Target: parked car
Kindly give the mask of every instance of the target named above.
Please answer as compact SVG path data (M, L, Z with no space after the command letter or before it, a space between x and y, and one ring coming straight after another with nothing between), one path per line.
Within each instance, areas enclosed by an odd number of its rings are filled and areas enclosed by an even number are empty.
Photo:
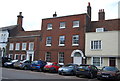
M12 60L9 62L5 62L4 65L6 67L12 67L13 69L13 64L19 61L20 60Z
M39 60L37 61L33 61L30 66L31 71L32 70L43 71L44 66L47 64L45 61Z
M76 70L76 76L79 77L84 76L90 78L98 77L97 76L98 68L96 66L92 65L84 64L82 64L79 66L78 67Z
M69 75L73 75L77 72L75 72L77 67L79 66L76 64L68 64L58 69L58 72L61 76L61 74L64 75L68 74Z
M30 70L31 69L30 64L31 66L31 61L28 60L24 62L20 65L22 66L18 66L21 68L19 69Z
M9 62L13 59L6 57L2 57L2 65L4 68L4 64L5 62Z
M47 72L45 71L52 72L58 72L58 70L60 67L60 65L56 62L48 62L44 67L44 71Z
M110 79L120 81L120 70L119 72L118 68L109 66L107 66L103 67L100 71L98 71L97 75L97 79L100 79L98 80L103 79Z
M24 61L19 61L13 64L14 68L20 68L18 69L23 68L24 68L23 64L27 63L31 63L30 62L29 60L22 60ZM26 67L25 66L25 68L26 68Z

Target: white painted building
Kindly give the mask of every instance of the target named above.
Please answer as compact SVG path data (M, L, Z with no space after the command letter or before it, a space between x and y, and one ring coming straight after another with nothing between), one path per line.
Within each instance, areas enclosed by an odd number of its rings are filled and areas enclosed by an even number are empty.
M104 66L115 66L119 68L120 70L120 49L119 51L120 43L120 31L102 31L100 32L90 32L86 33L85 48L85 54L87 58L87 64L93 64L97 66L99 68L103 67Z
M3 50L5 50L8 42L8 38L10 34L10 31L16 27L18 26L16 25L12 26L9 26L0 28L0 49L2 50L1 54L0 52L1 56L3 56Z

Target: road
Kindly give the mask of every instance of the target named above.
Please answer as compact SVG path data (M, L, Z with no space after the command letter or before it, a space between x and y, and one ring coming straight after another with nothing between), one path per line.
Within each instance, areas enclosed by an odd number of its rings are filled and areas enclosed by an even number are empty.
M38 79L38 81L42 80L47 81L45 80L51 81L49 80L54 81L54 80L57 81L55 80L59 81L57 80L65 81L63 80L67 81L66 80L72 81L70 80L76 81L74 80L85 81L99 81L97 79L93 79L81 78L74 76L63 76L56 73L50 73L38 72L27 70L22 70L7 68L2 68L2 78L3 80L1 81L10 81L8 80L12 81L14 81L12 80L17 81L21 80L20 81L22 80L29 81L34 80L32 81L37 81Z

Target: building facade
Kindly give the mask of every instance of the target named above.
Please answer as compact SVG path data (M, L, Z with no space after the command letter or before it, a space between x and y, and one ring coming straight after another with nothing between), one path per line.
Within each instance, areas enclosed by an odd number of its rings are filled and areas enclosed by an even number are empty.
M13 59L26 60L24 59L28 60L32 60L31 61L38 59L39 52L38 48L39 50L39 44L41 39L40 36L40 30L34 31L24 31L23 26L22 28L23 17L21 11L18 16L17 15L18 19L17 23L18 27L17 29L19 32L13 36L10 36L9 38L9 42L7 46L7 48L8 52L7 50L8 57L9 57Z
M119 37L120 33L120 31L104 31L102 32L92 32L86 33L86 37L87 41L86 39L85 53L87 57L87 64L92 64L98 66L100 68L104 66L115 66L119 68L120 68L120 63L119 65L120 59L120 52L119 48L120 44L119 45L120 39L119 41L120 37L119 39L120 35Z
M9 26L0 28L0 50L2 50L2 52L0 53L2 57L5 56L6 56L6 47L8 42L8 38L11 36L13 36L11 32L17 33L13 31L17 29L17 25L12 25L14 26Z
M89 30L89 23L91 19L91 9L90 4L89 2L87 9L88 13L83 14L71 15L59 17L57 17L57 13L53 14L53 18L50 18L42 19L42 28L41 26L42 41L40 43L40 53L41 59L46 61L48 62L53 61L57 62L62 65L69 63L82 64L86 63L85 54L85 32Z
M85 45L85 54L87 58L87 64L93 64L99 67L100 68L104 66L115 66L119 68L120 70L120 63L119 65L120 59L120 55L119 48L120 44L119 45L120 40L119 42L120 37L119 39L120 33L120 24L119 26L120 19L113 19L105 20L105 14L104 9L100 9L102 10L99 10L98 17L98 21L92 21L91 24L91 30L90 32L86 32Z

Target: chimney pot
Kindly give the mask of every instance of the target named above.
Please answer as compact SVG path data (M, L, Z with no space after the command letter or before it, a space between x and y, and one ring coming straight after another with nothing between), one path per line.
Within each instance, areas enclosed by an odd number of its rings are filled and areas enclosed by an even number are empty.
M56 11L54 15L53 13L53 17L57 17Z
M101 20L105 20L105 14L104 9L99 9L99 15L98 13L99 21Z
M90 2L88 2L88 6L90 6Z

